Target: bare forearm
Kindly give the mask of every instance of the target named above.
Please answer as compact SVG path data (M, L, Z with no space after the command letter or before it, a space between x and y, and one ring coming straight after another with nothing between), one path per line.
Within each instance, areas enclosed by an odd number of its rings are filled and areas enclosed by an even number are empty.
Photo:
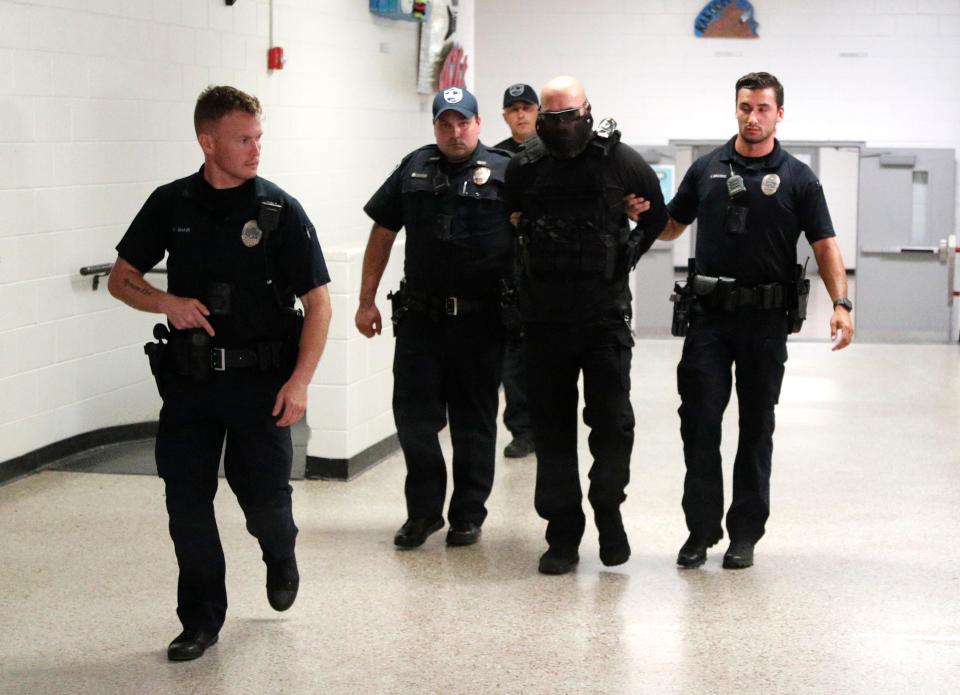
M819 273L832 300L848 296L848 291L846 271L839 247L834 238L818 240L812 246L819 269Z
M372 228L364 256L360 293L360 306L369 306L374 304L377 290L390 257L393 244L396 238L396 232L376 224Z
M290 380L303 384L308 384L311 380L321 357L327 340L332 313L332 308L327 287L323 286L309 292L301 298L304 308L304 323L299 346L297 361Z
M681 236L687 226L678 222L671 217L669 217L666 225L660 233L658 237L661 240L668 241L673 240Z
M157 313L165 313L166 302L169 295L165 292L151 285L137 269L119 257L109 276L108 283L108 289L111 295L133 308L146 312Z

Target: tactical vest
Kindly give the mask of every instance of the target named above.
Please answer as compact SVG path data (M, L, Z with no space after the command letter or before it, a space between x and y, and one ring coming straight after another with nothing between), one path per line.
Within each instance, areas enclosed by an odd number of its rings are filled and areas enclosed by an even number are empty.
M612 208L604 193L604 164L610 150L619 140L619 132L608 138L594 137L583 154L572 160L558 160L551 157L528 157L523 166L536 168L522 198L523 217L520 227L519 254L521 265L521 306L526 319L536 321L582 321L622 316L630 310L627 282L629 265L627 246L630 231L621 205Z
M274 266L282 239L284 209L272 213L262 202L283 205L282 191L268 185L268 199L264 201L252 195L225 217L206 202L202 194L188 195L185 188L178 196L173 213L167 264L169 292L177 296L198 298L212 312L208 318L216 333L212 344L222 347L243 347L262 341L293 340L297 328L293 318L293 291L283 283ZM241 239L244 227L255 220L261 236L256 244L248 246Z
M407 232L405 275L410 286L429 293L479 297L495 296L498 291L498 280L508 274L513 237L503 195L505 170L509 160L504 156L480 154L479 158L448 173L435 146L415 151L402 170L403 225Z

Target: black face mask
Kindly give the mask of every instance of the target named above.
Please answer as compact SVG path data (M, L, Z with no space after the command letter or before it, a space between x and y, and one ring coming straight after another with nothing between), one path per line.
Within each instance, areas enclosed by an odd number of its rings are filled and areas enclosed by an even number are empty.
M539 137L550 154L561 159L569 159L577 156L586 148L592 133L593 118L588 104L585 109L585 113L581 115L579 107L562 111L546 112L540 112L537 117L536 130Z

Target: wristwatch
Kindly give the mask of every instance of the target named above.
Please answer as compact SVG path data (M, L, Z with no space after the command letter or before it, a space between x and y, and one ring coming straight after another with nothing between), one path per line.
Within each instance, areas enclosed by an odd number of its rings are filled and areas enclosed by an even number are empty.
M842 307L848 311L848 312L852 312L853 308L853 302L848 298L844 297L842 298L838 298L832 303L835 310L838 306Z

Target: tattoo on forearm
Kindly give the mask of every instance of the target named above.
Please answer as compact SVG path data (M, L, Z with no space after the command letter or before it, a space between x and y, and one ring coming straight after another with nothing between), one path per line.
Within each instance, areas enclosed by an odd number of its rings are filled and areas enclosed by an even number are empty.
M145 296L149 296L153 294L152 290L147 287L144 287L137 284L128 279L124 279L124 284L128 287L141 294Z

